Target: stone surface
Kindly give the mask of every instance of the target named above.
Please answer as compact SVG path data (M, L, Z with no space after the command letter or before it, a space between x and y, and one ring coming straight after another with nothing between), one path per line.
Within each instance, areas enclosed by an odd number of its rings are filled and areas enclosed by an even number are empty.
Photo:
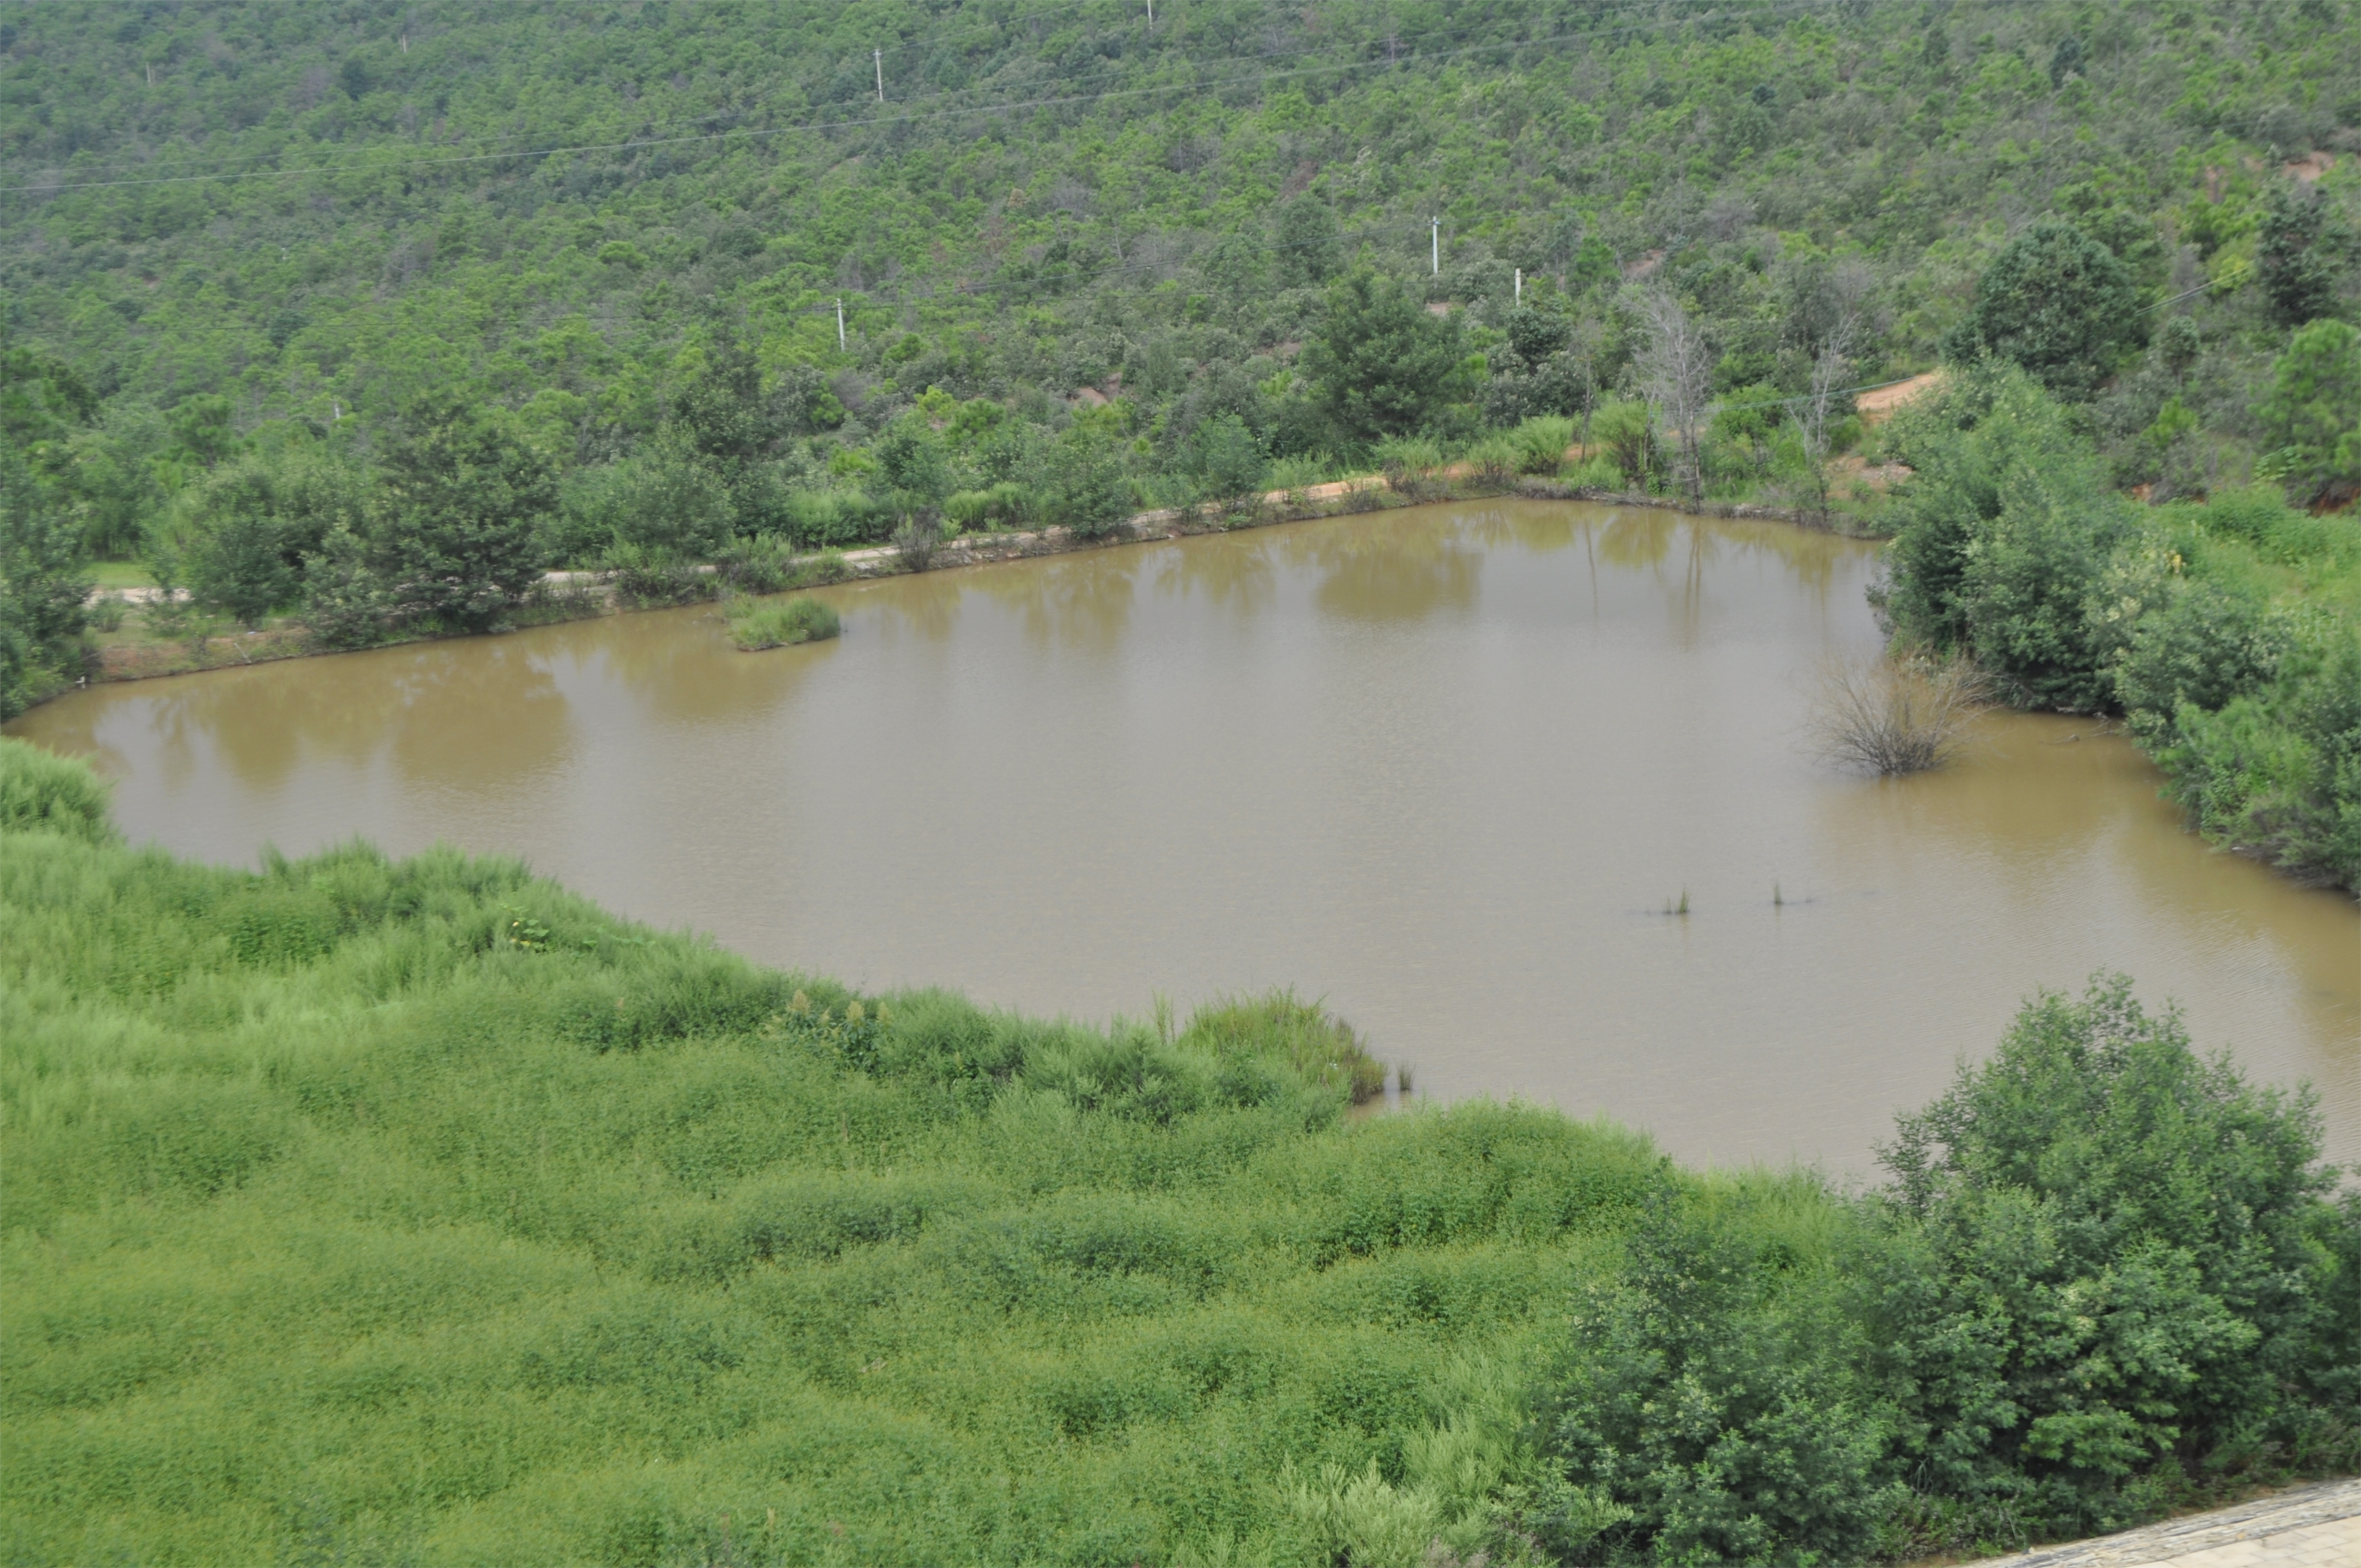
M1998 1568L2361 1568L2361 1480L2344 1480L2301 1486L2228 1508L2180 1519L2108 1537L2039 1549L1987 1562Z

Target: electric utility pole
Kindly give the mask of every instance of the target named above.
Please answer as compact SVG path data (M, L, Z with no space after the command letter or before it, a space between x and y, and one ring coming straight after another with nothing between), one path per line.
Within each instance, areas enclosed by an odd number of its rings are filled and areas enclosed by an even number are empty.
M836 320L840 341L840 352L844 351L846 346L846 335L841 300L840 296L835 300Z
M873 49L873 57L876 73L876 86L878 102L882 104L885 101L883 86L882 71L882 49Z
M1439 229L1440 218L1436 216L1431 220L1432 227L1432 246L1431 270L1433 274L1439 276Z

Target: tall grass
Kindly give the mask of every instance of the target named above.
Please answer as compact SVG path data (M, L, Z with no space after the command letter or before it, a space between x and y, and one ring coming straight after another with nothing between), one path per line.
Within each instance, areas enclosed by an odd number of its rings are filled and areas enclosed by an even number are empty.
M10 1561L566 1563L1100 1561L1314 1563L1399 1503L1366 1486L1369 1467L1452 1540L1491 1530L1482 1494L1517 1448L1517 1415L1503 1403L1576 1285L1601 1270L1658 1166L1642 1139L1532 1108L1480 1103L1347 1125L1341 1113L1378 1069L1347 1027L1290 996L1233 998L1159 1031L1023 1018L930 992L864 995L619 921L514 863L440 850L397 862L361 844L239 872L96 840L102 794L80 767L0 742L0 1325L8 1454L0 1475L0 1555ZM1493 1458L1462 1475L1449 1435Z
M1387 486L1396 492L1414 500L1430 499L1445 488L1443 472L1450 458L1440 443L1424 437L1389 438L1378 444L1375 454Z
M766 599L732 598L725 614L731 637L741 651L757 651L836 638L841 631L840 619L831 606L805 595Z
M1576 439L1577 424L1572 418L1558 416L1534 416L1524 420L1510 433L1518 452L1518 472L1526 475L1549 476L1558 474Z
M2313 1111L2197 1058L2175 1017L2143 1021L2124 981L2027 1004L1993 1062L1903 1127L1894 1189L1850 1202L1811 1172L1683 1174L1634 1135L1530 1106L1477 1102L1351 1121L1383 1073L1342 1020L1284 992L1101 1027L989 1011L943 991L866 994L621 922L512 862L440 850L396 862L363 843L241 872L120 845L84 770L0 740L0 1560L32 1563L725 1563L1045 1562L1321 1564L1879 1559L2139 1516L2234 1478L2361 1464L2349 1394L2360 1359L2361 1200L2331 1206ZM2090 1407L2158 1455L2139 1470L2045 1456L2043 1431Z

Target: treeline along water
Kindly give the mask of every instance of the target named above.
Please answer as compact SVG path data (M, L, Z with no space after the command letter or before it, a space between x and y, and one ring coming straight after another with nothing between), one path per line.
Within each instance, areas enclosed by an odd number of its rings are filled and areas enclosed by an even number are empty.
M295 853L362 832L399 853L441 839L513 853L629 916L707 929L749 955L877 986L941 982L989 1002L1091 1015L1278 982L1324 997L1427 1094L1521 1093L1648 1128L1685 1158L1806 1157L1858 1167L1897 1111L1938 1091L1958 1056L1986 1051L2025 993L2120 968L2264 1080L2320 1088L2332 1159L2361 1155L2361 913L2344 894L2301 889L2182 833L2149 765L2099 721L1995 714L1959 768L1883 784L1828 772L1798 743L1811 666L1828 651L1872 651L1870 546L1796 529L1555 504L1494 502L1432 508L825 589L845 621L840 641L752 655L737 653L708 607L94 690L36 709L12 730L94 760L120 780L115 811L130 835L213 860L247 862L267 840Z

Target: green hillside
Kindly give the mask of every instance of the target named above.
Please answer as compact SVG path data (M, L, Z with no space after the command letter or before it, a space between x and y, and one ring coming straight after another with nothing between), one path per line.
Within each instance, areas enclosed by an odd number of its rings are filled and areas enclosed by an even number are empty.
M2348 192L2361 105L2361 21L2342 0L2283 5L1741 4L1705 5L1339 4L1311 7L1169 0L1151 32L1137 0L1048 5L238 5L19 8L5 28L0 280L16 341L62 360L104 404L113 456L148 460L166 491L279 420L361 443L422 391L458 389L503 407L565 466L607 462L653 436L721 334L755 347L766 392L757 445L792 471L868 476L848 454L933 388L1059 424L1076 389L1120 392L1118 424L1170 455L1209 413L1236 411L1274 455L1337 450L1371 433L1326 422L1284 368L1318 323L1331 277L1363 261L1470 309L1465 347L1489 350L1469 414L1569 401L1569 388L1483 386L1565 347L1539 331L1506 336L1518 268L1542 300L1604 328L1592 369L1609 389L1624 378L1631 332L1609 297L1624 274L1653 264L1710 323L1716 388L1804 391L1846 258L1869 266L1876 321L1850 356L1854 382L1933 364L1985 263L2014 227L2050 210L2072 218L2123 258L2145 306L2209 281L2223 289L2216 379L2253 374L2261 231L2284 159L2345 148L2326 184ZM2224 381L2206 413L2236 427L2241 388Z
M1883 1189L1850 1198L1810 1173L1685 1173L1630 1132L1487 1102L1349 1118L1380 1075L1337 1021L1281 996L1104 1027L990 1014L939 992L863 996L620 922L511 863L442 852L395 862L361 845L238 872L121 846L86 768L0 739L0 1556L19 1563L698 1564L1009 1562L1222 1563L1856 1563L2095 1529L2262 1481L2361 1465L2361 1209L2333 1206L2309 1103L2252 1090L2112 982L2029 1003L1992 1062L1900 1129Z

